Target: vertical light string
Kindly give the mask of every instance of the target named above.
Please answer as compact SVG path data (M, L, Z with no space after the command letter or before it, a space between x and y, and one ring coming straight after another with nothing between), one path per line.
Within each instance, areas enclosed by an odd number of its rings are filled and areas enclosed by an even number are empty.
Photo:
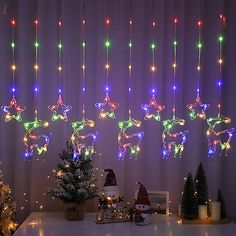
M85 156L86 157L90 157L95 151L95 144L97 136L97 132L95 131L92 132L91 129L93 129L95 125L95 121L86 118L86 106L85 108L86 92L87 88L86 87L86 48L87 44L86 39L86 17L85 0L83 2L83 16L81 21L82 37L82 45L81 43L82 51L82 63L81 67L82 79L82 92L81 90L82 96L82 120L80 120L72 122L72 127L73 131L71 136L71 140L73 147L74 151L74 155L73 158L75 159L79 157L82 152Z
M162 157L165 159L169 159L168 158L173 151L174 154L174 158L178 157L181 158L184 150L184 145L186 141L186 134L189 132L186 130L178 132L177 132L175 128L177 126L182 126L185 124L185 120L176 117L176 80L177 58L177 28L178 18L174 16L173 23L174 32L173 45L173 60L172 67L173 85L172 89L173 93L173 100L172 119L162 121L164 128L162 135L162 139L163 145Z
M190 111L189 115L191 120L193 120L197 118L204 119L206 119L206 115L205 111L209 108L210 105L208 104L204 104L202 103L200 94L201 94L200 84L201 72L201 54L203 45L202 42L201 37L202 25L203 25L201 17L199 17L199 18L197 21L198 32L197 49L197 56L198 54L197 61L197 68L196 66L197 72L197 82L196 97L194 102L190 104L187 105L187 107ZM201 12L201 0L200 1L200 14Z
M164 105L158 104L156 99L155 95L157 92L157 90L155 84L155 79L157 71L156 60L156 52L157 48L156 39L156 33L157 25L155 19L155 1L153 0L153 4L152 9L153 9L152 30L152 42L150 46L152 53L152 62L151 66L152 80L151 94L152 94L151 98L148 104L142 104L141 107L145 113L144 119L146 120L154 118L156 121L160 121L161 119L160 113L165 107Z
M63 71L62 65L62 61L61 63L62 57L62 51L63 47L62 40L62 29L61 10L61 0L59 6L60 7L59 14L60 16L58 22L58 33L59 37L57 45L58 51L58 64L57 68L58 74L58 98L56 104L52 105L49 105L48 108L52 113L51 120L54 121L62 120L63 121L68 121L68 117L67 114L72 108L72 106L66 105L64 103L62 97L62 69Z
M128 53L129 60L128 69L128 120L119 121L118 126L120 130L118 134L118 142L119 148L118 159L121 160L128 156L130 158L137 158L141 150L140 146L144 133L143 131L137 132L139 133L134 132L130 133L130 128L132 131L132 127L140 127L141 125L141 121L133 119L132 116L131 108L132 100L131 102L132 94L131 96L132 90L132 86L131 88L132 80L132 72L133 68L132 61L133 36L133 29L132 4L132 0L130 0L130 10L129 31ZM129 134L126 132L129 131Z
M95 104L95 106L99 111L99 119L109 118L114 119L115 119L115 111L119 106L119 104L115 102L112 101L109 96L109 92L111 91L109 80L110 63L109 62L109 51L111 47L111 42L109 38L109 34L111 22L108 16L109 10L108 0L107 1L107 16L105 20L106 33L106 37L105 44L104 44L106 52L105 67L105 84L106 82L105 89L105 96L103 100L103 102L99 102Z
M38 56L39 43L38 38L38 29L39 21L37 17L34 21L35 31L35 39L34 43L35 53L35 60L34 69L35 73L34 88L34 120L30 121L24 123L24 127L26 131L25 136L24 134L23 140L25 147L25 153L24 155L26 160L30 160L34 154L35 149L37 152L37 158L43 154L47 151L47 147L49 143L49 139L52 134L51 133L45 134L37 134L33 131L37 129L37 133L39 133L38 129L41 127L42 128L47 128L49 124L47 121L45 121L38 119L38 95L39 91L38 74L39 69Z
M226 26L226 17L223 12L223 2L224 1L220 0L220 11L219 18L220 32L217 39L218 43L218 66L219 68L217 84L217 98L218 102L217 106L218 112L217 117L212 117L207 119L208 128L207 132L208 146L208 157L215 157L218 153L220 157L224 154L226 157L228 154L228 152L231 146L231 141L233 137L234 131L235 133L235 128L229 127L231 128L225 128L221 125L227 125L231 122L231 118L221 114L222 110L222 102L221 104L222 97L221 92L222 94L223 75L222 71L223 67L223 51L224 33L224 29Z
M1 106L1 109L6 113L5 116L5 122L8 122L14 119L19 122L23 121L22 120L22 118L21 114L26 108L25 106L21 106L17 104L15 93L16 92L15 79L16 64L15 61L15 50L16 46L15 37L15 31L16 21L13 17L10 22L12 30L11 37L11 42L12 60L11 70L12 78L12 86L11 90L12 94L12 97L8 105Z

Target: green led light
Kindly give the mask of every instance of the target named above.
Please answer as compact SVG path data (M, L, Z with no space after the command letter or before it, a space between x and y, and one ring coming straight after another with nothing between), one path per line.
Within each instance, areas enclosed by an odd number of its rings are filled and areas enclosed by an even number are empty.
M177 41L174 41L173 44L174 45L176 46L177 45Z
M129 46L131 49L132 45L131 40L129 43Z
M11 44L12 49L13 48L15 48L15 43L13 41Z
M199 49L202 48L202 43L198 43L197 46Z
M157 48L156 47L156 46L153 42L151 45L152 50L153 49Z
M39 43L36 41L34 45L37 49L39 47Z
M82 47L85 47L85 42L83 42L82 45Z
M221 34L218 38L218 41L221 42L225 39L224 38Z
M108 40L106 41L105 42L105 47L109 48L110 46L111 45L109 40Z
M61 49L62 49L62 44L60 43L58 43L58 48Z

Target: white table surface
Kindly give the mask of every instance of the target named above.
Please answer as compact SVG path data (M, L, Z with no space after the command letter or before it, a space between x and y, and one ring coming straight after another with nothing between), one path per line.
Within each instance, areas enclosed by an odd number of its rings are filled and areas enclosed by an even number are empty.
M95 213L86 213L84 221L65 221L63 212L32 212L25 221L14 234L14 236L86 236L150 236L154 235L161 236L236 236L236 224L231 223L220 225L186 225L178 224L176 216L156 215L151 216L151 223L146 226L137 226L132 222L104 224L95 224Z

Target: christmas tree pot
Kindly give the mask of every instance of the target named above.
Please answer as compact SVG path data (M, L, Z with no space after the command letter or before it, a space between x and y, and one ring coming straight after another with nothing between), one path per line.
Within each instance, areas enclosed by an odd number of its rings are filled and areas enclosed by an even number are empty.
M84 209L85 207L83 203L65 203L65 219L71 221L79 221L84 219Z

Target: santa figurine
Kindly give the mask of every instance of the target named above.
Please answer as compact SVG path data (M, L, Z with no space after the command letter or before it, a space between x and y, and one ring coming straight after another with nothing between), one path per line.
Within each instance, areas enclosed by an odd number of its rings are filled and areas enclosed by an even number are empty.
M136 224L137 225L146 225L150 223L150 203L146 189L143 184L139 183L139 191L137 195L137 199L135 200L134 213L133 215L134 221Z
M118 188L116 179L115 174L113 170L114 169L106 169L103 171L107 172L107 175L105 181L103 191L104 191L105 199L106 197L108 207L112 207L116 208L118 202L122 201L122 197L120 197L119 188Z

